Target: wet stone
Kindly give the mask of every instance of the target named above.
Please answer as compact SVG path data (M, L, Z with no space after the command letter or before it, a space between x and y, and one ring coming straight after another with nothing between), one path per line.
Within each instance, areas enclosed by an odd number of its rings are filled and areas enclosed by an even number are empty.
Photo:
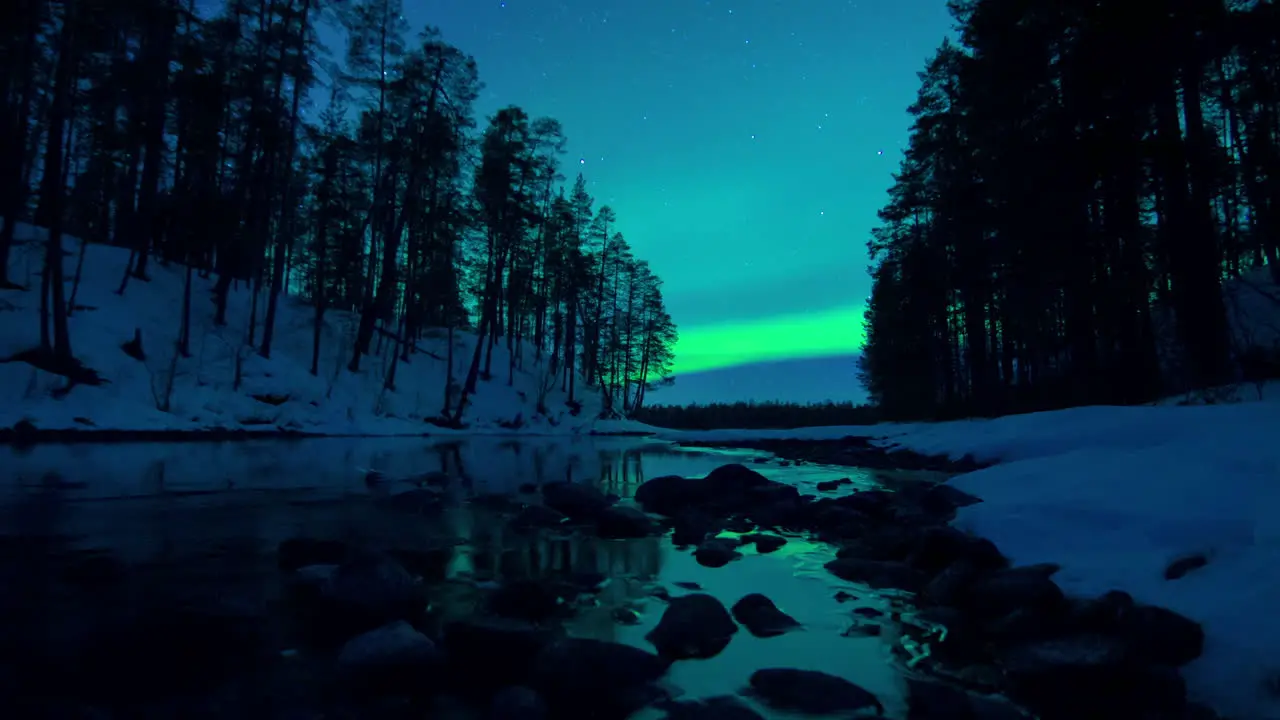
M762 638L777 636L801 628L800 623L776 607L774 603L763 594L753 593L743 597L732 606L732 616L754 636Z
M742 557L741 553L737 551L738 544L736 540L729 538L714 538L703 541L694 552L695 560L701 565L712 568L722 567L732 561Z
M397 621L354 637L343 646L337 657L337 666L349 683L365 694L417 694L439 689L441 677L438 672L446 659L431 640L404 621Z
M523 531L558 527L568 519L564 513L544 505L531 505L524 508L510 520L510 526L519 531Z
M922 589L926 581L925 575L903 563L866 560L851 558L838 558L826 564L827 570L840 579L869 586L874 589L896 589L912 592L917 592Z
M585 638L563 638L545 647L535 660L531 685L546 701L553 716L578 719L595 718L624 718L636 710L666 697L667 693L655 683L668 671L670 661L635 647L619 643Z
M488 596L487 607L492 614L503 617L536 622L548 620L565 612L564 597L548 582L536 580L516 580L501 585Z
M531 623L499 618L472 617L450 621L442 630L442 645L448 659L451 686L468 689L477 692L492 692L502 687L524 683L531 674L535 660L544 649L561 637L563 631L556 627L543 627Z
M754 533L742 536L741 540L745 543L753 544L758 552L764 554L774 552L782 547L787 543L786 539L780 536L766 533Z
M596 532L600 538L615 539L642 538L654 533L657 525L643 512L635 508L614 506L605 508L599 512L596 518Z
M556 482L541 486L544 502L547 506L563 514L574 522L588 522L596 520L602 512L614 503L596 486L585 483L565 482Z
M990 616L1003 615L1018 609L1030 607L1049 609L1065 603L1065 595L1051 578L1058 568L1054 565L1032 565L994 572L972 583L965 594L963 604L977 611Z
M704 659L713 657L723 651L738 630L738 626L730 613L719 600L708 594L697 593L673 598L667 606L658 624L646 637L662 657L673 659Z

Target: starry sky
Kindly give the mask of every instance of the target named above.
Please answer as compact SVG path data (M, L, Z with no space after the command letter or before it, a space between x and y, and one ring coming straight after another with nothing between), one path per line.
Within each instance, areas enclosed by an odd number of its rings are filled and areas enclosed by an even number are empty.
M952 25L941 0L405 0L405 16L415 34L425 23L440 27L446 40L476 57L486 88L477 111L486 116L509 103L562 121L569 139L565 175L582 171L598 204L610 204L619 215L618 229L662 279L669 309L679 327L675 385L651 396L653 402L676 403L722 399L862 399L851 366L861 340L861 308L870 290L865 245L907 140L907 110L919 86L916 74Z

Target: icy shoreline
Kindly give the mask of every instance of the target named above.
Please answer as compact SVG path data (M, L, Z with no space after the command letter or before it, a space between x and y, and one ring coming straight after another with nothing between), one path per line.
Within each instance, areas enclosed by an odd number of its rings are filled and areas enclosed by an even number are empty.
M1280 673L1273 649L1280 644L1280 625L1266 622L1280 590L1280 442L1280 402L1266 401L1194 406L1088 407L999 418L938 423L759 431L665 432L661 439L729 445L767 440L834 442L851 436L890 451L897 449L958 460L967 455L989 467L957 476L946 484L983 501L959 510L953 526L990 540L1017 565L1050 563L1062 566L1052 579L1069 597L1096 597L1113 590L1124 591L1140 604L1166 608L1202 624L1206 636L1204 654L1183 669L1188 696L1230 718L1280 719L1280 700L1271 689ZM1184 575L1166 579L1166 570L1175 562L1195 557L1204 562Z

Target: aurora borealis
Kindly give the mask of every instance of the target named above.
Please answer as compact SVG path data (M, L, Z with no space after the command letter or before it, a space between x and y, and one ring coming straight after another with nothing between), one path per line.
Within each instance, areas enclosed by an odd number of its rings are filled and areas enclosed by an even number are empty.
M561 120L569 139L565 174L581 169L597 202L615 207L621 232L663 280L669 308L681 331L676 363L677 385L695 380L687 374L750 364L856 353L861 340L860 307L870 288L864 245L900 159L910 120L905 111L918 89L916 73L950 28L944 0L853 1L837 0L405 0L406 19L415 30L429 23L440 27L446 39L476 57L486 89L478 109L486 115L510 103Z

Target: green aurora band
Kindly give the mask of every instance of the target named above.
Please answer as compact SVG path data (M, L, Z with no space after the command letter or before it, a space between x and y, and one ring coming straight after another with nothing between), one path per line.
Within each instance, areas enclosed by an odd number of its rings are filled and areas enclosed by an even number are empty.
M747 321L679 328L680 336L675 349L674 373L678 375L756 363L853 354L859 351L864 342L863 321L864 305L858 305L790 315L782 315Z

